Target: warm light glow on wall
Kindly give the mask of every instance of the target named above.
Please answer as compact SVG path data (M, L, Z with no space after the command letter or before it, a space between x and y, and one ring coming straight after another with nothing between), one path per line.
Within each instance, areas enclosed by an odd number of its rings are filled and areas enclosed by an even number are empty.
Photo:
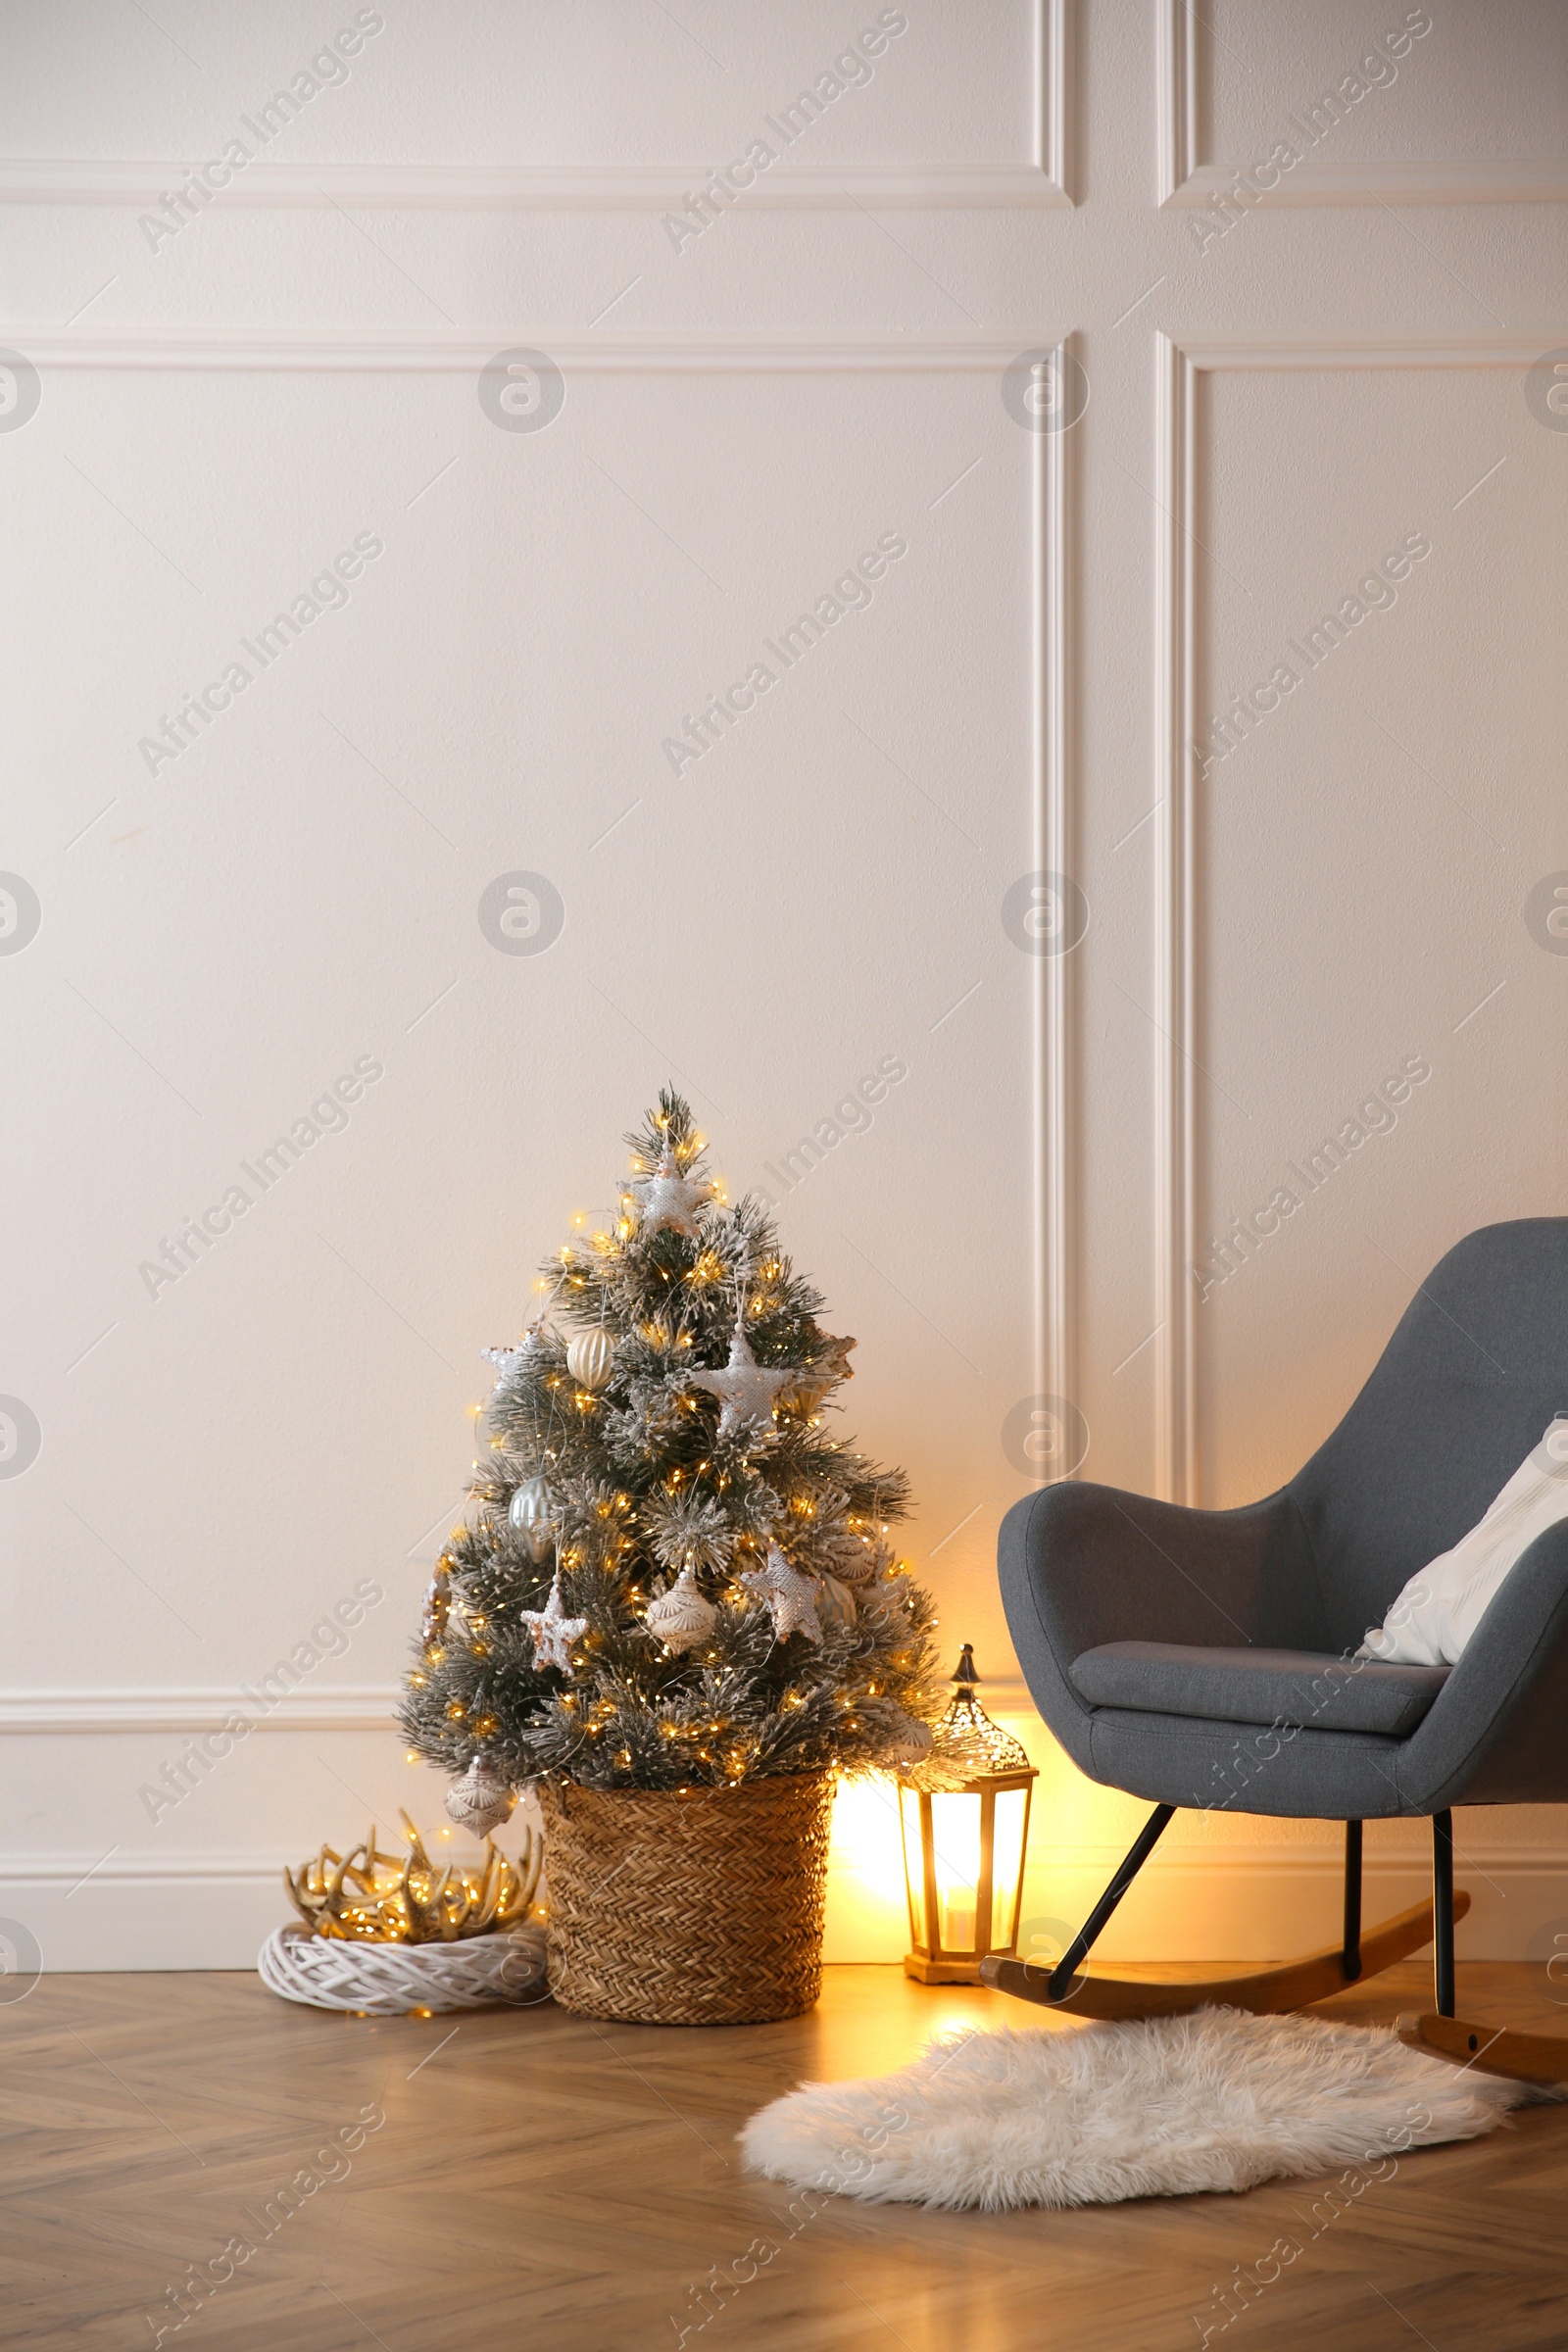
M839 1784L834 1808L829 1861L825 1956L833 1962L899 1962L907 1942L907 1927L897 1794L891 1780L880 1776Z

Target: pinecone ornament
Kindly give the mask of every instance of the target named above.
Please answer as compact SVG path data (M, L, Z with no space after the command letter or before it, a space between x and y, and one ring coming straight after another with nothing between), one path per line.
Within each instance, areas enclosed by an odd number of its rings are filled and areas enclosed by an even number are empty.
M450 1576L446 1561L438 1564L426 1592L421 1617L420 1635L422 1643L428 1648L440 1642L445 1635L450 1605Z
M789 1401L809 1413L836 1387L855 1376L847 1358L858 1343L855 1338L823 1334L824 1354L817 1364L798 1372L788 1393Z
M856 1596L848 1585L831 1573L824 1573L818 1578L814 1603L819 1621L824 1628L849 1628L856 1622L857 1614Z

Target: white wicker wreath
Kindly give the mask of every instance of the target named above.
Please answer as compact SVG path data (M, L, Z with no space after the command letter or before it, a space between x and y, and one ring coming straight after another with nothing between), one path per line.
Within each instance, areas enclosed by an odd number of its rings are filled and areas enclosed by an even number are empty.
M524 1927L454 1940L416 1943L377 1942L316 1936L292 1924L273 1932L260 1950L257 1970L270 1989L284 1998L309 2005L379 2016L473 2009L498 2003L529 2005L548 1998L543 1928Z

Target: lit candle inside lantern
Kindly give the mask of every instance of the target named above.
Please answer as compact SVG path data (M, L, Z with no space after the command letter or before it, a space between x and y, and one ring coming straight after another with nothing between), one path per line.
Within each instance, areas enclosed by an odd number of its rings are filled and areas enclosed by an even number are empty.
M972 1946L975 1934L975 1893L972 1887L944 1889L942 1915L942 1942L949 1949L963 1951Z

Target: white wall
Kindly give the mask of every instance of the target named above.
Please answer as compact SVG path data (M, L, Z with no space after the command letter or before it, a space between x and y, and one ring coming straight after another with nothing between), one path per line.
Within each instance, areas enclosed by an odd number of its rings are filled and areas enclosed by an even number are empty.
M1080 1780L1026 1712L994 1587L996 1522L1032 1479L1016 1436L1040 1397L1067 1398L1096 1478L1237 1501L1287 1476L1343 1411L1428 1264L1475 1223L1561 1208L1563 957L1541 947L1520 907L1568 858L1561 764L1565 437L1529 369L1563 347L1564 23L1556 6L1433 5L1431 29L1223 236L1199 209L1403 17L1354 0L1180 7L907 4L907 25L730 211L677 242L665 218L878 19L875 6L403 4L176 235L156 228L158 199L238 136L357 11L14 0L0 12L1 342L38 370L37 412L0 434L8 767L0 864L37 895L38 934L0 961L8 1170L0 1388L37 1416L38 1457L0 1485L6 1589L4 1908L58 1966L244 1964L278 1911L277 1865L407 1804L432 1824L441 1784L404 1759L387 1712L429 1566L463 1491L481 1347L516 1332L536 1261L620 1173L619 1134L669 1075L689 1086L732 1189L771 1184L788 1245L859 1341L850 1425L915 1479L910 1552L1042 1761L1031 1916L1072 1914L1138 1810ZM1283 1949L1333 1918L1332 1831L1191 1819L1117 1925L1128 1952ZM1198 1308L1187 1259L1408 1054L1432 1079L1276 1245ZM1431 557L1205 781L1184 754L1194 728L1411 531ZM673 774L662 742L884 533L908 553L712 750ZM137 1791L365 1578L385 1595L254 1738L154 1823ZM1517 1953L1568 1898L1558 1818L1464 1815L1460 1840L1495 1888L1471 1946ZM869 1799L844 1820L831 1950L899 1952L895 1852ZM1074 877L1090 925L1069 956L1036 957L1004 923L1009 889L1046 867ZM565 397L543 430L503 431L478 397L484 365L517 346L550 356ZM885 1056L907 1066L860 1132L786 1193L765 1173ZM1006 368L1070 336L1090 403L1069 432L1025 430ZM477 914L488 886L516 871L548 877L564 922L545 954L499 954ZM375 1066L347 1116L264 1195L239 1171L358 1063ZM242 646L356 541L378 544L346 595L265 668ZM152 1297L140 1266L237 1181L257 1197L202 1260ZM237 658L252 680L175 759L140 747ZM1417 1828L1373 1835L1373 1901L1416 1884Z

